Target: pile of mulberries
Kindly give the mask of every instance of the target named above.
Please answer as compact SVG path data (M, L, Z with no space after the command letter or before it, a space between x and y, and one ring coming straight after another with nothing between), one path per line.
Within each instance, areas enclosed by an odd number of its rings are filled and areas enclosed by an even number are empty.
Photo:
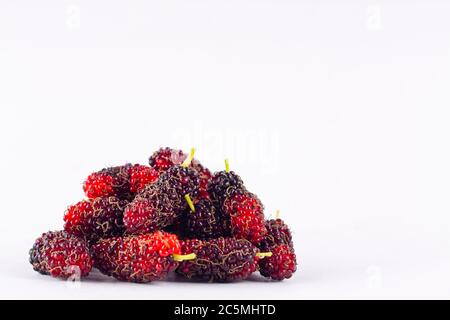
M120 281L143 283L164 279L171 273L190 279L212 282L227 282L247 279L257 271L266 278L279 281L290 278L297 269L297 265L291 231L287 224L281 219L265 219L264 206L259 198L247 188L240 176L229 169L229 163L225 160L225 170L213 173L194 158L194 148L189 154L170 148L160 148L149 157L149 165L129 164L108 167L89 174L82 184L85 198L67 208L63 216L63 230L45 232L35 242L29 253L31 265L37 272L54 277L73 280L88 276L93 268Z

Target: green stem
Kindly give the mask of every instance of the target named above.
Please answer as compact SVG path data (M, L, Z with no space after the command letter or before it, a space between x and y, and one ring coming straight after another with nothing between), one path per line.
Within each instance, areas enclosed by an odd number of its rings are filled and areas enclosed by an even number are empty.
M193 260L196 259L196 255L195 253L191 253L191 254L184 255L174 254L172 256L175 261L180 262L189 260Z
M225 171L228 173L230 171L229 160L227 159L225 159Z
M260 252L255 255L260 258L271 257L273 255L272 252Z
M195 207L192 200L189 195L190 194L186 194L185 197L185 199L189 206L191 210L191 211L195 213L196 209L195 211Z
M191 163L194 157L195 152L195 148L191 148L191 151L187 159L183 162L181 166L184 167L189 167L189 166Z

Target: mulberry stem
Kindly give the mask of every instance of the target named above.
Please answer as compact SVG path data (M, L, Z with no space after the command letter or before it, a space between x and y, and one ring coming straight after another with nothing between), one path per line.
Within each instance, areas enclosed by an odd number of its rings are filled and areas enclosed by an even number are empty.
M185 199L189 206L191 210L191 211L195 213L196 209L195 211L195 207L188 193L187 195L186 193L185 198Z
M187 166L188 168L191 163L194 157L195 152L195 148L191 148L191 151L187 159L183 162L181 166L186 168Z
M191 254L184 255L174 254L172 256L175 261L180 262L189 260L193 260L196 259L196 255L195 253L191 253Z
M225 171L228 173L230 171L229 160L227 159L225 159Z
M272 252L258 252L260 253L256 253L256 256L260 258L271 257L273 255Z

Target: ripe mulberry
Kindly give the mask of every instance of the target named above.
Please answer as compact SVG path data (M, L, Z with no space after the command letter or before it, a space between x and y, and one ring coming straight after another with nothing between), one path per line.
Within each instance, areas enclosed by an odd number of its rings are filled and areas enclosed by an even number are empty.
M258 260L257 256L258 250L248 241L244 239L224 238L212 239L214 240L202 241L195 240L181 241L185 253L192 252L196 254L196 259L182 262L176 272L188 278L195 278L207 281L211 281L226 282L247 279L257 268Z
M150 167L137 164L131 167L130 176L130 191L133 195L137 193L144 189L147 185L155 183L159 179L159 174L156 170Z
M257 196L247 191L238 190L224 200L222 208L224 216L230 216L232 235L237 238L247 239L255 245L259 244L267 233L264 217L264 208L261 202L257 197Z
M209 182L207 190L212 200L215 202L216 206L221 206L224 200L229 197L236 192L245 190L244 184L241 178L237 174L232 171L222 171L215 173Z
M103 238L107 238L122 235L125 229L123 223L123 212L128 202L112 196L80 201L76 204L69 207L65 214L64 219L65 223L64 228L67 232L76 236L84 238L90 242L95 242Z
M293 247L292 236L289 228L285 222L281 219L273 219L265 221L265 225L267 232L266 236L264 238L258 246L259 249L263 251L271 251L273 247L280 245L288 245L289 247Z
M220 210L216 209L212 202L208 199L200 199L195 205L191 203L191 208L187 209L183 215L181 224L185 239L186 238L209 239L228 236L230 235L230 226L229 219L225 219L223 218ZM191 201L189 196L187 196L188 201Z
M272 252L272 256L263 259L259 261L259 267L261 275L276 280L280 281L284 279L288 279L292 277L293 273L295 273L297 268L296 256L293 249L287 245L278 245L280 246L273 247L271 251Z
M157 171L161 173L166 171L173 167L182 165L190 157L184 153L180 150L172 149L167 147L165 148L161 148L152 155L149 160L149 164ZM199 198L206 198L209 196L207 190L208 184L212 177L210 170L205 167L197 160L192 158L189 162L188 166L197 172L199 180ZM193 150L191 150L191 155L193 158Z
M158 178L158 173L153 168L136 164L137 165L127 164L125 165L106 168L98 172L92 173L86 180L82 186L87 197L92 199L95 198L109 196L116 196L122 199L132 199L136 193L145 187L145 185L156 182Z
M159 172L163 172L174 166L182 164L187 157L181 150L177 150L166 147L167 148L161 148L157 151L153 153L149 160L149 165Z
M50 275L54 277L67 278L74 276L86 277L91 270L93 265L93 261L90 255L89 246L85 241L74 236L64 231L59 231L51 232L45 233L37 239L30 251L30 262L33 266L34 270L42 274Z
M129 175L131 164L127 164L125 165L106 168L89 175L83 185L84 191L87 197L92 199L95 198L109 196L117 196L123 198L130 198L129 185Z
M95 266L103 273L122 281L144 283L165 278L169 272L173 271L178 266L177 257L181 254L180 244L176 236L163 232L159 231L152 234L114 238L102 240L93 247L95 262Z
M127 233L132 234L140 234L147 233L158 230L171 225L176 222L178 215L176 211L174 210L172 201L168 195L160 190L157 185L149 185L137 195L135 199L125 208L123 221L126 228Z
M180 240L181 253L183 254L187 254L195 252L201 247L203 246L205 242L204 240L194 239L187 239L185 240Z
M212 174L210 170L203 166L200 162L195 159L193 159L191 166L195 171L197 171L199 178L199 194L198 198L201 199L209 199L208 186L212 178Z
M160 191L168 195L172 202L173 206L176 211L184 211L188 207L184 197L187 193L194 199L198 196L199 188L199 180L198 173L192 168L180 166L174 166L162 174L161 175L157 184Z

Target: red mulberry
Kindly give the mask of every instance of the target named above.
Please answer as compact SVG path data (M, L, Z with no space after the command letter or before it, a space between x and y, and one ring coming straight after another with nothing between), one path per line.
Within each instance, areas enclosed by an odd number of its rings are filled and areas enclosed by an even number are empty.
M284 279L288 279L292 277L293 273L295 273L297 268L296 256L293 249L287 245L278 245L280 246L273 247L271 251L273 255L260 260L259 265L260 273L265 277L280 281Z
M165 278L169 272L173 271L178 266L177 257L181 254L180 244L176 236L159 231L152 234L114 238L102 240L93 247L95 260L95 266L103 273L123 281L144 283Z
M264 208L260 200L253 193L239 191L232 194L224 200L222 208L225 216L229 216L231 221L231 231L233 236L237 238L244 238L256 245L262 241L267 232L265 225L264 214Z
M92 268L93 264L88 245L85 241L74 236L64 231L59 231L51 232L45 233L37 239L30 251L30 262L35 270L42 274L50 275L54 277L64 278L68 278L72 276L77 276L84 277L88 275Z
M158 180L159 174L156 170L150 167L137 164L131 167L130 178L130 191L133 195L137 193L144 189L147 185L155 183Z
M163 172L174 166L182 164L187 157L181 150L177 150L166 147L167 148L161 148L157 151L153 153L149 160L149 165L159 172Z
M68 232L78 237L82 237L91 242L94 242L100 239L105 238L122 235L125 229L123 223L123 212L128 202L112 196L80 201L76 204L69 207L65 214L64 218L65 224L64 229Z
M106 168L98 172L92 173L86 180L83 185L84 192L88 198L93 198L109 196L116 196L122 199L132 199L136 192L140 191L145 185L156 182L159 174L152 168L136 164L136 165L127 164L125 165Z

